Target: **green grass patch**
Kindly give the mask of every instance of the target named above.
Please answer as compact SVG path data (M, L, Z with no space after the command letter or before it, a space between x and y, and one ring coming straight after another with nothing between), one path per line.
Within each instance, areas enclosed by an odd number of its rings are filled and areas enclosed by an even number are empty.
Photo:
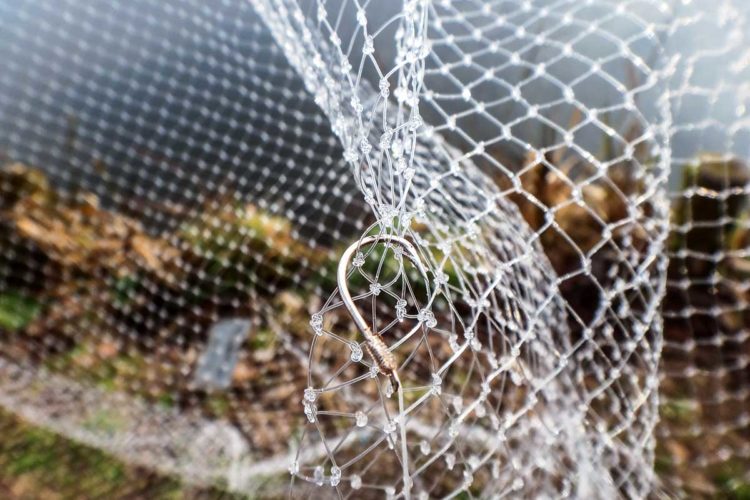
M261 350L269 348L274 347L276 343L277 337L276 333L268 329L260 329L254 333L250 337L250 345L252 350Z
M0 327L6 330L15 331L22 329L34 320L39 314L42 308L40 304L34 299L15 292L0 294Z
M730 460L721 465L717 472L713 477L714 482L719 490L719 498L738 500L750 500L750 479L748 475L747 464L738 460Z
M229 493L219 488L199 488L184 484L174 478L157 474L151 471L124 463L100 450L76 442L44 429L36 427L0 408L0 490L2 498L57 499L121 498L145 498L159 500L191 498L213 499L243 498ZM113 415L100 416L107 422L117 418Z
M667 401L661 405L661 415L664 419L681 423L691 423L698 417L698 413L695 401L688 399L673 399Z

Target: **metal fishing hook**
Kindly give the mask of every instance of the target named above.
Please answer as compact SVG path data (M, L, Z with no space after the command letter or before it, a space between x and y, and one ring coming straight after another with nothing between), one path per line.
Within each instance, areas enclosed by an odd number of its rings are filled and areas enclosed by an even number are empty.
M403 493L405 500L410 500L411 478L409 467L406 432L406 419L403 389L397 371L398 367L394 356L380 336L373 332L357 308L348 289L347 280L348 267L353 254L363 246L383 242L400 245L405 251L403 254L417 267L425 282L427 297L431 296L429 278L415 247L407 240L401 237L386 235L365 237L349 246L342 254L337 273L337 282L342 301L357 327L366 339L365 346L368 352L380 370L390 378L391 382L398 393L399 405L399 424L401 431L401 459L404 486Z
M424 279L428 297L431 295L429 278L416 249L409 241L401 237L389 235L367 236L349 246L343 253L340 260L337 273L337 282L342 301L357 327L366 339L365 347L381 371L391 379L397 390L400 386L400 381L398 377L396 361L392 353L385 344L380 336L372 332L365 319L357 308L348 289L347 280L348 267L353 254L364 246L376 244L381 242L397 244L405 250L403 254L416 266Z

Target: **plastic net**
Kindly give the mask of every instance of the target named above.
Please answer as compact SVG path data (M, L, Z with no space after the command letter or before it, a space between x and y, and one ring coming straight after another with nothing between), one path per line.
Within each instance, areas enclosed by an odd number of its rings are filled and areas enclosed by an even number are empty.
M427 1L297 0L123 2L105 5L45 0L0 2L0 155L0 405L33 423L142 467L195 484L262 496L381 498L598 497L739 493L749 488L750 412L748 405L748 184L748 8L736 1L578 0Z
M722 2L710 8L705 1L681 4L678 18L673 24L668 49L675 59L670 86L672 117L672 173L669 192L672 203L672 233L667 249L670 260L667 291L664 303L664 344L661 375L662 421L657 432L661 449L656 466L672 490L707 495L721 493L729 496L746 494L750 474L750 400L748 396L748 334L750 325L748 313L747 232L750 143L748 113L750 62L747 41L748 5L742 2Z

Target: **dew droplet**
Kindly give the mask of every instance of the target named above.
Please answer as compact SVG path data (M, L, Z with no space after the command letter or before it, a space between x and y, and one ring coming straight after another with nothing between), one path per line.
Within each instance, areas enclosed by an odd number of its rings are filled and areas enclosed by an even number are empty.
M461 396L455 396L452 400L452 405L456 413L460 413L462 411L463 407L463 400Z
M355 420L356 426L361 428L366 426L368 422L368 418L366 414L365 413L361 411L357 411L355 414Z
M324 483L324 476L323 467L321 466L316 466L314 470L313 477L314 481L318 486L322 486Z
M351 351L351 355L350 357L351 361L356 363L361 361L363 358L363 352L360 346L356 343L351 343L353 344L350 344Z
M477 406L476 406L474 412L475 410L475 414L478 418L482 418L487 415L486 414L486 410L485 405L481 404Z
M391 434L395 432L397 427L396 423L394 421L390 421L385 424L384 428L384 432L388 434Z
M430 390L433 395L440 395L442 391L442 378L436 373L432 373L431 389Z
M390 379L389 377L384 383L383 391L386 397L386 398L390 398L393 394L394 393L394 389Z
M304 412L308 419L309 423L315 423L317 419L317 410L314 404L313 404L305 400L304 405Z
M482 345L478 338L474 338L473 340L472 338L470 345L472 349L474 352L478 352L482 350Z
M451 438L455 438L458 437L459 433L459 424L456 422L454 422L449 426L448 433Z
M427 455L431 452L431 447L428 441L423 439L420 443L420 451L423 455Z
M458 336L455 334L451 334L449 337L449 345L451 349L455 352L459 350L460 347L458 343Z
M472 472L468 469L466 469L463 473L463 488L468 489L472 484L474 480L474 477Z
M304 399L307 401L311 402L315 402L317 398L317 394L315 390L311 387L309 387L305 389L304 394Z
M332 466L331 471L331 475L330 482L331 486L336 486L340 483L341 477L341 472L340 468L336 466Z
M355 256L351 264L355 267L361 267L364 265L365 261L365 257L363 253L362 252L358 252Z
M398 320L401 321L406 317L406 313L407 301L403 299L399 299L396 304L396 312Z
M323 319L322 314L316 313L311 316L310 324L313 329L314 333L319 336L323 334L323 327L322 329Z
M428 328L433 328L438 324L432 311L428 309L421 309L418 314L418 320L424 324Z

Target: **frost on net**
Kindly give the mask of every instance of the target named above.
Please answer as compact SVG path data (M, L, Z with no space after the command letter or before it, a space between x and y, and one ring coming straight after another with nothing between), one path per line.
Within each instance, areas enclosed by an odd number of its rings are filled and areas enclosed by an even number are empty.
M0 405L37 425L191 483L274 496L375 498L478 497L646 497L651 491L728 493L749 480L747 299L748 88L747 9L740 1L574 0L437 1L275 0L155 3L139 0L100 7L52 2L0 2L3 71L0 75L0 249Z

